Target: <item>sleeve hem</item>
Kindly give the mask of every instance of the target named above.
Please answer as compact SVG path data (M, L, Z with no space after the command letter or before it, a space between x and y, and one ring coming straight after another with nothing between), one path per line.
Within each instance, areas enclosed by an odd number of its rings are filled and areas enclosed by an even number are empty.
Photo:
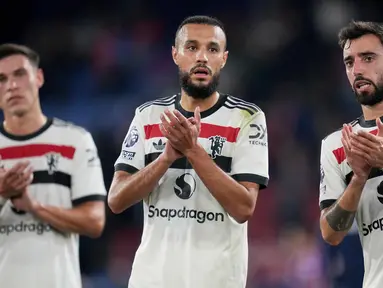
M337 200L338 199L330 199L326 200L322 200L320 203L320 209L321 211L327 208L328 208L334 204Z
M128 173L133 174L139 171L140 170L135 167L128 164L123 163L119 163L115 165L115 172L119 171L123 171Z
M72 206L77 206L86 202L93 201L105 201L106 197L105 195L95 194L93 195L89 195L75 199L72 200Z
M238 174L232 175L232 178L238 182L249 182L256 183L260 185L260 190L263 189L265 189L268 185L269 179L266 177L255 174L252 174L245 173L241 174Z

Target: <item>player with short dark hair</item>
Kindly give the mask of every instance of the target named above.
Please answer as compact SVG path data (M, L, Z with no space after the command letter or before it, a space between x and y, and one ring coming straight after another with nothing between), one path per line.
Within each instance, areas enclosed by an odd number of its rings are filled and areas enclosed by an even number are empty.
M195 288L242 288L246 287L248 258L247 221L253 214L259 190L268 185L268 145L265 115L257 105L217 91L220 72L227 62L226 36L221 23L216 19L205 16L195 16L186 19L177 30L175 44L172 48L173 60L179 69L181 93L147 102L138 107L115 165L115 173L108 197L109 206L114 213L119 213L142 200L144 207L144 226L141 244L136 253L128 288Z
M383 248L381 244L383 240L383 199L383 180L382 176L383 160L383 125L381 121L383 113L383 24L374 22L353 21L339 32L339 44L343 51L343 58L348 78L356 97L357 101L361 104L363 115L322 140L321 159L320 206L322 211L320 222L323 239L333 245L339 245L343 240L356 218L363 251L365 273L362 287L375 288L382 287L383 283Z
M48 118L42 112L39 99L39 90L45 82L43 72L39 65L39 55L29 47L13 44L2 44L0 48L0 106L3 111L5 121L0 126L0 279L2 287L61 288L82 288L79 258L79 234L97 238L103 231L105 219L105 203L106 191L96 146L90 133L79 126L54 118Z

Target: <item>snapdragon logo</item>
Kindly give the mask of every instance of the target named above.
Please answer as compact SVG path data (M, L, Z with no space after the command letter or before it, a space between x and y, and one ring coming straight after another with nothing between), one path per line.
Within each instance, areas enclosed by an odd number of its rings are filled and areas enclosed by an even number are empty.
M217 213L192 209L190 210L185 207L181 209L170 209L164 208L160 209L155 207L154 205L150 205L148 214L149 218L159 217L160 218L164 218L170 221L174 218L194 219L201 224L207 221L218 222L224 222L224 213Z
M367 224L363 223L363 235L366 236L373 232L374 230L378 230L383 231L383 218L381 218L374 221L370 224Z
M37 235L41 235L46 232L50 232L51 231L51 227L49 225L41 223L24 223L22 220L20 223L11 225L0 225L0 234L3 234L8 235L12 233L28 232L32 233L36 233Z

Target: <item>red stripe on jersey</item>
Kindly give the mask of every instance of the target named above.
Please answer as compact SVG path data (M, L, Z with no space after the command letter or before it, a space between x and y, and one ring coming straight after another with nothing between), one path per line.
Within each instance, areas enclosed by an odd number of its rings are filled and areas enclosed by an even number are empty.
M48 153L59 153L64 157L69 159L73 159L74 155L76 149L71 146L60 145L46 144L28 144L30 145L15 146L3 148L0 149L0 155L2 160L14 159L34 157L42 156Z
M346 158L345 152L343 146L332 151L334 155L337 160L338 164L341 164ZM378 131L376 128L375 130L371 130L369 133L376 135Z
M226 138L226 141L231 142L236 142L237 137L240 130L240 128L228 127L222 126L206 123L201 123L201 131L199 137L202 138L209 138L209 137L218 135ZM145 139L150 139L156 137L163 137L163 136L159 128L159 124L153 124L151 125L145 125L144 127L145 135Z

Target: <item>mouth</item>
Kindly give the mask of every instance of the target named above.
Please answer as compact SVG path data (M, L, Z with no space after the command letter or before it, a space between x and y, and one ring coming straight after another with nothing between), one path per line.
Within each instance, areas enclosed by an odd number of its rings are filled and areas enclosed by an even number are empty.
M10 102L24 99L24 97L20 95L14 95L10 97L7 101L8 102Z
M365 88L372 85L371 84L369 81L363 80L358 80L360 81L356 81L354 85L357 89L360 89Z
M193 70L193 72L194 75L200 76L204 77L210 75L210 70L207 68L201 67L199 67Z

